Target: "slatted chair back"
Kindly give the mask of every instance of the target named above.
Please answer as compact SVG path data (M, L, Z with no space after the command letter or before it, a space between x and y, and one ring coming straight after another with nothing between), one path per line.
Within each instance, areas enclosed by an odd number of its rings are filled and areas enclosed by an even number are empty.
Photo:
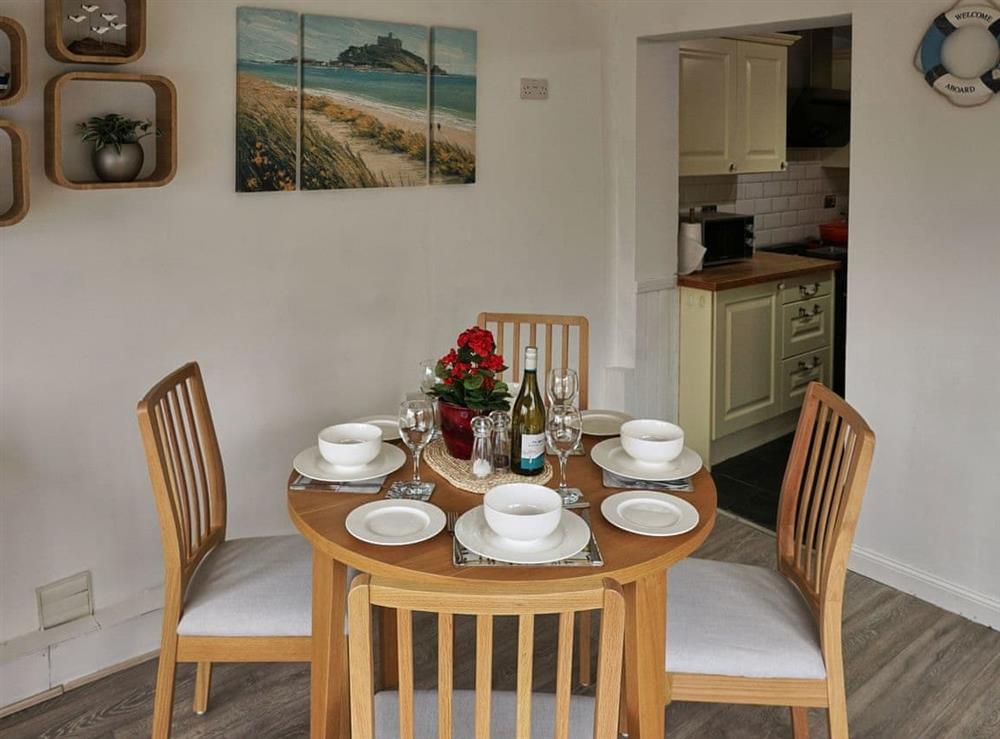
M818 382L812 382L807 389L782 487L778 516L777 539L779 569L795 583L809 605L820 626L824 650L836 643L838 650L844 584L848 559L873 457L875 435L864 419L844 400Z
M199 563L212 548L225 539L226 519L226 488L221 456L200 369L197 363L191 362L171 373L154 386L138 404L137 414L158 514L164 553L168 591L182 594Z
M588 408L589 320L583 316L516 313L483 312L478 315L477 326L493 331L498 352L504 355L510 370L502 376L509 382L520 382L522 357L525 346L535 346L539 348L538 366L539 378L543 384L550 368L566 368L575 369L579 376L579 408L584 409Z
M438 614L438 738L452 739L454 615L476 616L475 739L490 739L494 616L518 616L516 698L516 738L527 739L531 736L531 714L534 619L541 614L559 614L558 629L554 739L568 739L572 667L574 613L587 610L602 610L598 672L593 733L595 739L617 738L623 647L624 601L620 585L606 578L601 586L565 591L540 588L535 592L491 592L417 588L361 574L354 581L348 597L350 656L351 721L353 739L371 739L375 736L373 688L372 605L396 609L399 670L399 722L401 739L414 739L414 694L412 612L420 611Z

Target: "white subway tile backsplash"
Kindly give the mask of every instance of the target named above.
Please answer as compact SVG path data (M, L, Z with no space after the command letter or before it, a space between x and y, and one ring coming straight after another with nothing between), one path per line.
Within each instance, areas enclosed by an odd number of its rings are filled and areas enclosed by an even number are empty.
M755 216L756 244L763 246L818 237L818 225L834 219L847 207L848 185L847 173L823 168L817 158L818 152L808 149L788 150L790 163L788 170L771 173L686 177L680 179L680 211L685 214L688 208L709 204L717 205L720 211L742 213ZM829 193L838 198L838 208L823 208L823 199Z

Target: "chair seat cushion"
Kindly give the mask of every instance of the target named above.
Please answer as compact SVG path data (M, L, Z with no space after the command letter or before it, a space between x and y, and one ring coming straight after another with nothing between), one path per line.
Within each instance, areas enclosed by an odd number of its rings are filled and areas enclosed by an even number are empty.
M689 558L671 568L668 575L667 671L747 677L822 679L826 674L816 626L808 607L794 586L781 574L768 568Z
M374 706L376 739L396 739L400 736L398 691L376 692ZM516 693L507 691L493 691L491 706L491 737L512 737L516 735ZM437 738L437 691L418 691L414 693L414 717L415 739L433 739ZM475 692L470 690L456 690L453 694L453 739L475 739ZM535 692L532 696L531 735L533 739L549 739L554 736L555 694ZM575 739L593 736L594 697L573 695L570 700L569 721L569 736Z
M202 561L189 586L177 634L185 636L311 636L311 576L312 554L310 545L300 535L257 537L227 540L220 544Z

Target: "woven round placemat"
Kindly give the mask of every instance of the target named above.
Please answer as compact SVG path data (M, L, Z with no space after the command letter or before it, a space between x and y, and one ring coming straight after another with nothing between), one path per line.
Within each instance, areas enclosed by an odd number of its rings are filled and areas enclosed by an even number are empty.
M510 472L492 475L484 479L475 478L472 474L469 461L454 458L448 452L443 439L439 439L426 446L422 457L431 467L454 487L473 493L484 494L491 488L504 483L523 482L543 484L549 481L553 475L552 465L545 459L543 471L539 475L531 476L523 476Z

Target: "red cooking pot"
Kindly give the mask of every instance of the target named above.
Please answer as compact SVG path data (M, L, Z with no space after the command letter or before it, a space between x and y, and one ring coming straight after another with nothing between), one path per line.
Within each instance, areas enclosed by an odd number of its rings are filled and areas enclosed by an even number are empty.
M838 219L829 223L819 225L819 232L821 241L825 245L832 245L843 246L847 244L848 240L848 225L846 221L842 219Z

